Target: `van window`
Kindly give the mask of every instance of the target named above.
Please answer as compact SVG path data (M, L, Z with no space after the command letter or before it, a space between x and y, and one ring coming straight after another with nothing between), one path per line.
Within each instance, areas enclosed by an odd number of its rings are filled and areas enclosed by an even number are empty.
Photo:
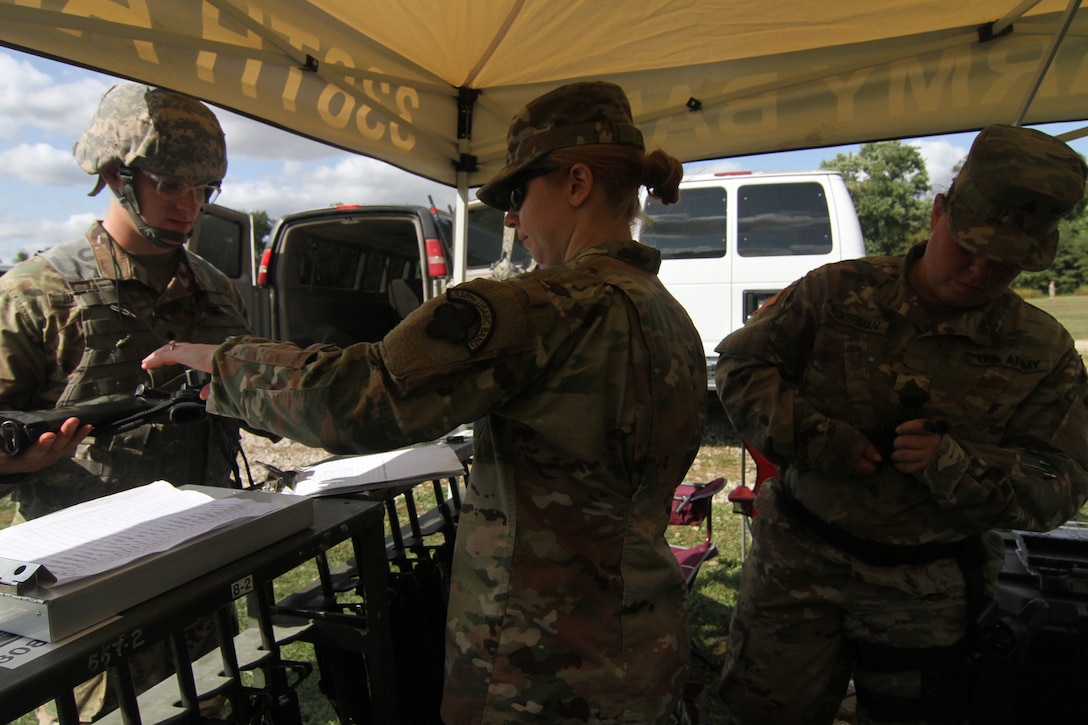
M656 199L648 198L644 211L647 218L643 223L639 241L659 250L663 259L720 258L726 254L726 209L727 191L719 186L682 189L679 203L666 206Z
M236 279L242 275L243 243L249 240L243 240L243 225L237 222L221 218L211 214L205 214L201 220L199 254L228 277Z
M382 292L384 289L383 283L386 277L386 267L388 261L385 256L372 249L366 256L366 260L361 283L361 290L368 292Z
M486 206L469 208L468 219L466 265L467 269L480 268L489 269L502 257L505 212ZM530 263L532 257L515 234L511 257L512 262L515 266L524 267Z
M737 253L743 257L822 255L832 250L832 233L827 200L823 185L813 182L798 183L754 184L740 186L737 198Z
M355 287L357 270L364 253L363 248L355 245L337 243L323 237L312 236L307 238L298 257L299 285L339 289L351 289Z

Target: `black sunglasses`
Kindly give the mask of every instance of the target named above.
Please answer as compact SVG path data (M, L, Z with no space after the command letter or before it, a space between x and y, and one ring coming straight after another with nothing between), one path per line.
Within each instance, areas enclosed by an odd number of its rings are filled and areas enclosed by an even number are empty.
M508 210L515 213L519 212L524 202L526 194L526 188L529 181L535 178L549 174L559 170L559 167L545 167L524 172L511 186L509 200L509 205Z

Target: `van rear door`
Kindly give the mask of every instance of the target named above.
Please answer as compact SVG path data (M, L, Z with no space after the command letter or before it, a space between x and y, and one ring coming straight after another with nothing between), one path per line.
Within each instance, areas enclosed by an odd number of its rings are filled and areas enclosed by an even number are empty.
M446 280L432 277L431 258L437 256L443 275L448 269L448 254L432 213L424 206L366 206L344 205L292 213L281 218L273 231L266 287L271 293L272 336L304 346L316 343L331 343L343 346L363 341L379 341L410 312L435 294L435 289ZM428 249L436 243L442 249Z
M262 293L253 286L256 275L252 218L248 213L213 204L206 204L187 245L188 250L204 258L229 278L241 295L246 308L252 330L264 330L267 323L267 305L261 301Z
M736 223L735 254L731 255L732 300L735 313L729 332L741 326L767 299L812 269L842 258L836 243L827 177L811 176L794 180L757 178L739 181L733 196Z

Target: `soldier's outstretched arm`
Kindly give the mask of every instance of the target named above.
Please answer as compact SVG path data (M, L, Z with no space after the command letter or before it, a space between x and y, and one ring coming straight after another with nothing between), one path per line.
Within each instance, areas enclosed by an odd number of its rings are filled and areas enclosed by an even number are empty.
M212 373L214 354L218 346L210 344L186 343L171 342L159 348L143 359L141 365L143 369L148 370L175 364L208 373ZM199 393L202 400L207 400L210 389L206 384Z

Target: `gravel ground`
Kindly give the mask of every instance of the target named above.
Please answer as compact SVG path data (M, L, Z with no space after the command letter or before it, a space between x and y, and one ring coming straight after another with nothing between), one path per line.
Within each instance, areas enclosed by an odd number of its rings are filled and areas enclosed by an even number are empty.
M254 483L259 484L265 480L268 470L264 464L286 471L312 464L329 457L329 453L320 448L313 448L285 439L275 443L265 438L242 431L242 449L249 466ZM241 472L244 480L246 474L244 468Z

